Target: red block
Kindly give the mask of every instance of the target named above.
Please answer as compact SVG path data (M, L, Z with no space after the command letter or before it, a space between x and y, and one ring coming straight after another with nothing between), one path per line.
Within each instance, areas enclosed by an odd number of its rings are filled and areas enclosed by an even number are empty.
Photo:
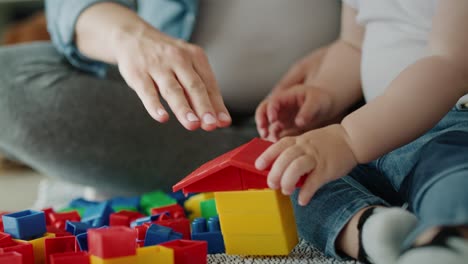
M148 225L140 225L142 226L138 226L134 227L134 230L136 230L137 236L137 240L140 241L145 239L147 230L148 229Z
M76 240L74 236L64 236L62 237L46 238L45 241L45 259L47 264L51 263L50 262L50 255L57 253L61 253L76 252L77 250L77 245Z
M180 218L176 219L171 219L155 221L153 223L171 228L176 232L180 233L183 235L183 239L190 240L191 238L190 222L188 219L184 218Z
M110 258L122 257L134 255L136 254L136 244L137 234L135 230L128 227L118 226L113 226L113 227L98 229L92 229L88 231L88 242L89 254L105 259Z
M22 255L16 252L10 252L6 253L0 253L0 263L11 264L23 264L23 260Z
M110 216L110 226L125 226L130 227L130 223L135 220L139 218L146 216L142 214L141 213L132 211L123 210L121 211L116 213L112 213Z
M90 260L89 255L85 252L69 252L65 253L57 253L50 255L50 264L90 264Z
M62 229L58 228L54 226L47 226L47 232L55 234L55 237L71 236L74 235Z
M67 220L74 222L80 222L81 218L78 212L79 211L69 211L71 212L57 213L50 213L50 218L51 224L57 228L65 230Z
M33 245L27 242L13 241L13 244L8 246L2 247L0 247L0 254L3 254L9 252L16 252L22 255L22 260L23 258L22 264L34 264Z
M178 204L173 204L175 205L163 206L165 207L152 208L151 211L151 215L153 215L160 214L168 211L171 217L176 219L179 218L184 218L186 217L185 212L183 207Z
M56 212L52 209L54 208L46 208L41 210L44 212L46 220L46 225L48 226L52 224L51 214Z
M0 232L0 248L15 244L11 237L11 235L6 233Z
M175 240L159 244L161 246L167 247L173 249L174 253L174 264L207 264L207 241L179 240Z

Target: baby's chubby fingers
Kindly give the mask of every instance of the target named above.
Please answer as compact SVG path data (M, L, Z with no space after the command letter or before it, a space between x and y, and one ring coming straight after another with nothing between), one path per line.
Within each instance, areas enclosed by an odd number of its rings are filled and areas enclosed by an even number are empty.
M296 159L303 155L305 153L298 147L293 146L284 150L274 162L267 179L267 182L270 188L275 189L282 187L279 183L283 181L284 173L288 166ZM284 194L288 195L291 193L285 193L285 188L281 188Z
M295 145L295 139L292 137L285 137L276 143L272 145L266 150L256 159L255 163L255 167L259 170L264 170L271 166L271 165L278 157L282 152L291 146Z
M290 162L282 175L280 184L282 189L283 194L288 195L292 194L297 184L301 177L315 169L316 161L310 156L306 155L302 155Z
M326 183L327 182L323 180L324 178L323 177L319 177L320 173L316 171L313 171L308 175L306 180L304 184L301 188L299 192L298 199L298 204L301 206L306 206L317 191L322 185Z

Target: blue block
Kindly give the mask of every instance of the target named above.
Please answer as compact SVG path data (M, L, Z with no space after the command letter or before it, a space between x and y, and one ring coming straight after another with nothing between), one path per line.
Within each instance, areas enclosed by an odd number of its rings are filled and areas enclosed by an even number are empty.
M111 200L111 206L114 207L124 207L140 209L140 197L116 197Z
M86 209L82 218L81 221L82 222L92 226L93 227L101 227L105 225L109 225L109 222L110 214L114 213L109 201L106 202L102 202L97 205L92 206L87 208Z
M218 216L214 217L210 217L207 223L206 218L196 218L192 223L192 240L200 240L207 241L208 245L208 253L210 254L225 253L225 248L223 236L221 232L219 220Z
M83 233L86 233L89 228L91 228L91 226L86 223L79 222L75 222L67 221L66 224L66 231L76 236Z
M100 204L98 203L100 202L90 201L86 200L82 198L72 200L69 204L69 207L74 208L86 208Z
M162 214L166 214L168 217L169 215L168 211L163 213L157 214L140 218L137 219L131 222L130 227L133 228L136 226L139 226L145 224L143 223L152 222L158 220L161 216Z
M80 246L80 251L88 251L88 247L87 232L80 234L76 236L76 238L79 248Z
M182 239L183 235L181 233L175 232L170 228L169 227L161 226L156 224L152 224L148 229L145 237L145 241L144 246L148 246L157 245L164 242L180 239Z
M2 216L4 228L4 232L10 234L14 239L28 240L38 238L43 236L47 232L45 214L41 211L26 210L19 212L8 214Z

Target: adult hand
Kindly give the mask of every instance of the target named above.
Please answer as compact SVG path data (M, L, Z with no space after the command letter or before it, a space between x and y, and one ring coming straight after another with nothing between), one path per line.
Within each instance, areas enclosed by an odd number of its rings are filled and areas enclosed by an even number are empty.
M141 26L127 30L124 28L116 32L112 48L120 72L127 83L138 95L150 115L157 121L164 122L168 120L169 116L160 100L160 96L164 98L182 125L189 130L194 130L200 127L207 131L230 125L231 119L225 106L212 70L209 64L208 59L201 47L167 36L147 24L142 24Z

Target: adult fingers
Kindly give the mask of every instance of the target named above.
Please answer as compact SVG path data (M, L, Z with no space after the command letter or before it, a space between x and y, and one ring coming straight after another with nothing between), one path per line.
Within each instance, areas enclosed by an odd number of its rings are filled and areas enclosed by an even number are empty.
M267 107L268 103L268 99L264 99L258 106L255 113L255 118L258 134L263 138L267 138L268 136L268 120L266 112Z
M304 103L301 105L294 121L297 126L299 127L303 127L310 123L314 121L314 120L319 114L320 109L321 109L320 105L319 98L318 98L312 94L308 94L305 98Z

